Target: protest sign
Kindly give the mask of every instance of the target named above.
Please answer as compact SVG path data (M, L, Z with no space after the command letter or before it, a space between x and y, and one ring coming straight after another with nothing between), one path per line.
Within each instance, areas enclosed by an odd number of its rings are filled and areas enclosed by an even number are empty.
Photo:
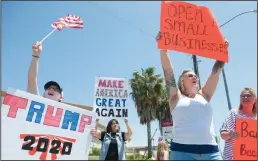
M173 2L162 1L161 11L160 26L160 30L162 34L162 39L158 43L158 48L161 49L173 50L177 51L205 57L222 61L228 62L228 45L223 37L215 18L211 11L207 8L202 6L198 6L190 3L177 1Z
M166 139L173 139L173 122L171 121L162 121L161 126L162 124L163 137Z
M233 160L257 160L257 120L246 119L242 118L237 118L236 123L236 131L239 135L239 137L235 139L234 152Z
M1 143L2 149L2 159L7 160L87 160L90 148L92 138L90 134L90 129L96 126L95 125L96 113L93 111L89 111L68 105L32 94L27 93L22 91L9 88L6 93L4 98L2 101L2 111L1 115L2 119L2 131L1 135L2 139Z
M128 95L129 97L128 90L128 79L122 78L114 78L100 77L96 77L95 82L94 100L94 104L93 106L95 110L95 111L99 117L108 118L127 118L128 116Z

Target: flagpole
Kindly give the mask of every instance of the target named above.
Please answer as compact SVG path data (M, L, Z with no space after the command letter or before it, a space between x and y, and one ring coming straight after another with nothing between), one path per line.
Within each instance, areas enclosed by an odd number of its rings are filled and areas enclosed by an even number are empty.
M54 32L57 28L54 28L50 33L43 38L40 42L41 43Z

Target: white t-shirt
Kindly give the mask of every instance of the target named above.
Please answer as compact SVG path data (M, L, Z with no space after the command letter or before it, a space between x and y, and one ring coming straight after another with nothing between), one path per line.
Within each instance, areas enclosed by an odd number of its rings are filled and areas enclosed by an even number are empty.
M217 145L215 138L216 134L215 133L213 119L213 110L210 104L202 95L198 94L196 94L195 98L191 98L184 96L185 95L180 96L179 100L172 112L173 121L174 127L174 133L173 142L181 144L185 144L206 145Z

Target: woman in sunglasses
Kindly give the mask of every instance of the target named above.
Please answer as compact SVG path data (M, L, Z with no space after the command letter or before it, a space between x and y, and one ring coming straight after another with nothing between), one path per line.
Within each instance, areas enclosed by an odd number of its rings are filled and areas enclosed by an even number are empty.
M254 89L250 88L244 88L241 93L240 96L240 104L238 109L231 109L227 117L220 130L220 134L222 139L225 140L225 144L223 154L223 159L226 160L233 160L233 153L235 138L239 136L239 135L236 131L235 133L236 127L236 119L239 118L244 118L257 120L257 100L256 95Z
M128 121L129 120L125 119L125 123L127 128L127 132L120 132L120 127L118 121L115 119L111 119L113 120L110 120L107 126L106 131L102 131L97 130L97 125L95 128L91 129L91 135L97 137L102 143L100 155L100 160L125 160L124 143L126 140L130 140L130 138L132 135L132 131L128 123Z
M219 76L224 66L224 62L216 61L211 73L207 81L203 87L199 90L198 82L198 78L194 72L190 70L184 70L180 76L177 85L175 78L171 62L167 50L160 50L160 54L161 62L166 82L166 86L169 93L169 100L170 110L172 114L173 118L174 128L174 132L173 141L170 146L171 151L170 156L170 160L221 160L222 158L219 151L218 145L215 138L216 135L214 130L213 119L213 112L211 107L210 102L215 91L219 80ZM158 42L162 37L162 33L159 32L156 38Z

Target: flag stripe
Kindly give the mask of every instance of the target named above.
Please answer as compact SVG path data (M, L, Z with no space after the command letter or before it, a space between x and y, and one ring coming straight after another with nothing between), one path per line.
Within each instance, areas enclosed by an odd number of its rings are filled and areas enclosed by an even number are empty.
M60 18L55 22L52 24L51 25L52 27L57 29L60 30L64 27L71 28L83 28L83 19L81 17L74 15L68 14L68 16L65 16Z

